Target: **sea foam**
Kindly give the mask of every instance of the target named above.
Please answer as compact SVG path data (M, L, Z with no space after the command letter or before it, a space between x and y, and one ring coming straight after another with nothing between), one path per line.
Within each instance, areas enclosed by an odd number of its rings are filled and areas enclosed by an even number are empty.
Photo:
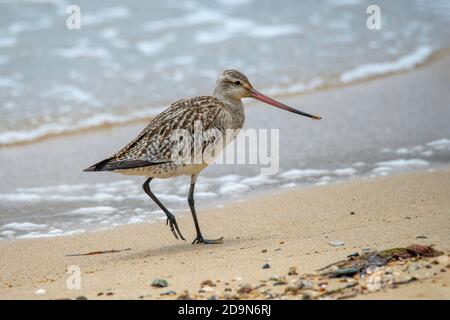
M376 63L363 65L351 70L345 72L341 74L340 78L341 82L346 83L355 82L353 81L369 78L375 76L383 75L389 73L412 69L416 66L423 63L430 57L433 52L432 48L428 46L422 46L417 49L412 53L404 56L392 62Z

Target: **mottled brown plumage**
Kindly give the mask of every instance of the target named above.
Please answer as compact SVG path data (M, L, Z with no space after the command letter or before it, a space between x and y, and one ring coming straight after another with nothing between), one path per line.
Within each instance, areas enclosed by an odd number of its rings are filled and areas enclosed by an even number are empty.
M167 220L175 237L184 239L179 229L174 216L169 212L150 190L149 183L154 178L166 178L184 175L191 175L191 185L188 200L194 220L197 236L193 243L219 243L222 239L212 240L203 239L196 216L193 194L196 180L198 175L211 161L211 153L216 158L227 144L234 139L244 124L245 116L241 99L245 97L252 97L279 108L316 119L321 117L310 115L289 107L269 98L254 90L247 77L242 73L236 70L225 70L218 78L213 96L202 96L178 100L167 109L154 118L150 122L134 140L110 157L86 169L85 171L111 171L128 175L139 175L148 177L143 186L144 190L167 215ZM203 133L200 140L197 132Z

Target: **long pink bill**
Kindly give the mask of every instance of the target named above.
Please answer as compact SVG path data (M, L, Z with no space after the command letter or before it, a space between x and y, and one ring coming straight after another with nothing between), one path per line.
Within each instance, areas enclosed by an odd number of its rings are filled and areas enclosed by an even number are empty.
M321 119L321 117L316 115L314 115L297 110L273 99L253 89L252 88L251 95L252 97L258 100L278 108L294 113L314 119L319 120Z

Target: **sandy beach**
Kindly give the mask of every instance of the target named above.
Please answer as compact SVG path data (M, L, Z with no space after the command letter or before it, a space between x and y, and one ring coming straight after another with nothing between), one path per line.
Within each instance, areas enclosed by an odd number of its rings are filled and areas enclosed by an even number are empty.
M225 237L223 245L193 246L188 242L176 241L163 220L125 225L105 230L59 237L0 240L0 299L58 299L84 297L91 299L175 299L187 291L194 298L223 297L226 288L235 293L243 285L257 286L262 282L276 293L285 287L272 287L269 279L275 275L284 275L294 266L299 274L290 277L290 281L365 249L381 250L417 244L432 245L446 254L450 252L449 217L450 171L448 167L449 110L447 106L450 58L445 51L417 70L343 87L282 98L288 103L309 105L326 119L320 126L302 122L302 140L285 133L298 131L296 122L291 122L276 112L259 113L254 103L248 107L249 127L283 128L280 150L281 174L274 177L268 188L248 187L257 192L220 193L212 199L198 197L199 219L206 238ZM66 213L81 207L118 207L125 203L127 207L145 212L157 209L141 192L139 177L122 183L117 175L87 175L80 170L124 144L142 128L143 122L57 137L31 144L2 148L0 159L9 165L0 174L7 183L0 187L5 205L2 212L6 221L35 221L49 226L57 220L67 221ZM432 267L430 276L395 288L352 295L356 299L407 299L450 298L450 272L444 261ZM259 168L213 165L200 178L208 181L206 191L217 192L221 187L223 174L237 174L241 186L247 175L254 176ZM183 198L176 213L181 230L189 241L194 237L194 227ZM325 169L329 185L319 186L322 176L291 179L286 170L312 168ZM67 270L80 270L81 289L68 289L67 282L71 275ZM166 280L168 287L155 288L150 285L157 277ZM338 176L339 168L348 173L353 163L364 163L347 176ZM198 292L206 279L216 284L207 292ZM93 225L98 228L104 216L92 213ZM89 192L109 197L91 202ZM116 252L83 256L77 255L109 250ZM23 231L26 236L39 234L40 229ZM174 193L184 197L185 189L176 187ZM119 198L132 190L134 198ZM170 191L171 182L159 187ZM27 180L22 177L21 172L27 172ZM172 186L183 186L180 180ZM302 296L288 296L296 300ZM378 177L380 172L389 176ZM342 245L329 245L337 241Z
M0 299L257 299L450 299L450 28L450 6L448 0L383 2L375 5L368 0L308 2L289 0L275 7L272 1L155 1L150 4L137 0L112 5L103 0L80 0L74 5L58 0L0 4L0 246ZM222 245L191 245L196 233L190 210L193 201L189 175L160 179L153 171L151 189L165 207L141 187L147 177L83 170L108 158L130 142L159 114L169 107L170 120L159 122L155 132L175 133L161 124L173 125L176 130L193 124L178 114L180 110L197 118L198 105L217 115L204 120L204 128L240 128L240 133L213 164L204 169L195 182L195 205L204 238L224 238ZM174 151L167 143L144 138L140 149L124 154L125 166L168 165L161 150ZM176 240L165 221L167 210L174 214L186 241ZM231 118L221 111L224 104L231 107ZM185 107L175 109L178 100ZM215 98L190 99L207 95Z
M220 281L214 290L223 291L224 286L237 288L244 283L256 285L260 280L268 279L273 275L286 273L289 268L296 267L299 274L311 272L333 262L344 259L347 255L365 248L382 249L409 245L415 243L433 245L446 253L450 252L449 218L450 196L450 170L446 168L432 172L424 171L372 179L361 179L327 186L293 189L226 205L221 209L200 212L200 220L206 235L210 237L223 236L225 241L220 245L192 245L188 242L176 241L163 222L131 225L108 230L73 236L5 241L0 242L0 268L1 280L0 299L57 299L84 296L90 299L148 299L175 298L186 290L196 294L204 280ZM431 298L450 299L450 271L437 273L431 278L398 288L355 297L358 298L400 298L423 299ZM65 270L74 265L79 266L81 273L81 288L69 290L66 286L68 275ZM179 216L179 225L189 240L195 236L191 216ZM168 280L168 287L160 289L150 286L155 277ZM73 254L128 249L115 253L85 256L66 256ZM160 292L174 290L178 295L161 296ZM329 242L340 240L345 244L336 248ZM43 288L46 293L39 295L34 293ZM261 269L264 263L269 263L271 268ZM205 293L202 297L207 298L211 293Z

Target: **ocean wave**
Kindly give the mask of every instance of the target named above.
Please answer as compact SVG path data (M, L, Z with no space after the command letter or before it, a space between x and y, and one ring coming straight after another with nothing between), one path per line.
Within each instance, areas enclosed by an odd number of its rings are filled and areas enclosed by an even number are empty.
M299 82L284 86L275 86L269 87L264 90L267 94L277 95L303 93L318 90L335 85L344 84L349 84L363 79L367 79L395 72L412 69L424 63L431 57L434 52L431 47L423 46L417 49L412 53L404 56L392 62L368 64L341 73L339 81L336 83L316 77L309 81L305 82ZM30 142L49 136L67 133L71 133L87 129L99 127L106 125L114 125L128 123L132 121L149 118L156 115L166 108L153 108L148 110L137 110L124 115L108 114L98 114L88 119L79 120L74 123L54 123L44 124L39 127L29 130L8 131L0 133L0 147L14 144ZM79 46L86 47L87 43L82 41L75 47L56 52L67 58L73 58L79 56ZM88 99L87 93L82 92L79 90L69 95L72 99L79 100L86 102L89 100L91 104L100 105L101 101ZM17 81L7 78L0 78L0 87L13 88L20 90L22 85ZM137 49L143 54L151 54L159 50L149 43L141 43ZM96 57L103 56L102 50L98 51L99 48L90 48L87 56ZM183 64L191 62L193 57L181 57L178 63ZM166 39L166 45L173 40L172 35L168 35ZM62 87L57 90L58 93L63 89L66 94L69 87ZM177 63L178 59L172 59L171 62ZM88 53L82 52L84 56ZM146 75L140 75L141 78Z
M127 115L103 114L98 114L88 119L79 120L78 122L70 124L56 123L46 124L34 129L18 131L7 131L0 134L0 146L4 146L21 143L29 142L41 139L45 137L61 134L77 132L82 130L99 127L107 125L114 125L128 123L136 120L149 118L164 110L166 108L154 108L147 110L141 110L133 112Z
M115 7L107 8L99 11L95 13L83 13L82 23L87 26L96 25L105 23L109 22L114 19L122 19L126 18L130 16L130 11L127 7L121 6L117 6Z
M418 48L413 52L401 57L393 62L389 62L366 64L347 71L341 74L340 79L341 83L349 83L364 79L371 78L375 76L385 75L389 73L402 71L412 69L418 65L422 64L429 59L433 52L432 48L428 46L423 46Z
M12 47L16 45L17 39L13 37L6 37L4 38L0 38L0 47Z
M149 206L149 200L135 180L128 179L111 182L101 182L93 184L63 184L59 185L17 188L14 193L0 194L0 202L12 203L14 206L41 203L54 203L56 208L63 203L64 208L51 213L53 217L52 225L45 224L49 220L36 221L24 217L22 221L5 221L0 227L0 239L27 238L56 236L77 233L80 226L89 230L93 228L105 227L109 228L124 224L137 223L161 219L165 219L163 213L160 209L149 212L140 206ZM440 138L418 145L393 148L379 150L383 161L366 162L355 162L338 167L320 168L293 168L279 173L273 176L259 175L251 176L231 174L214 177L205 176L197 184L197 197L209 200L219 197L240 200L243 195L257 190L262 190L269 185L287 188L308 185L321 186L357 177L373 177L384 176L398 172L428 168L434 163L418 157L425 152L432 151L438 154L447 154L450 149L450 139ZM189 185L180 180L176 182L172 181L159 181L158 196L174 212L181 212L180 205L185 203ZM398 158L399 153L406 158Z

